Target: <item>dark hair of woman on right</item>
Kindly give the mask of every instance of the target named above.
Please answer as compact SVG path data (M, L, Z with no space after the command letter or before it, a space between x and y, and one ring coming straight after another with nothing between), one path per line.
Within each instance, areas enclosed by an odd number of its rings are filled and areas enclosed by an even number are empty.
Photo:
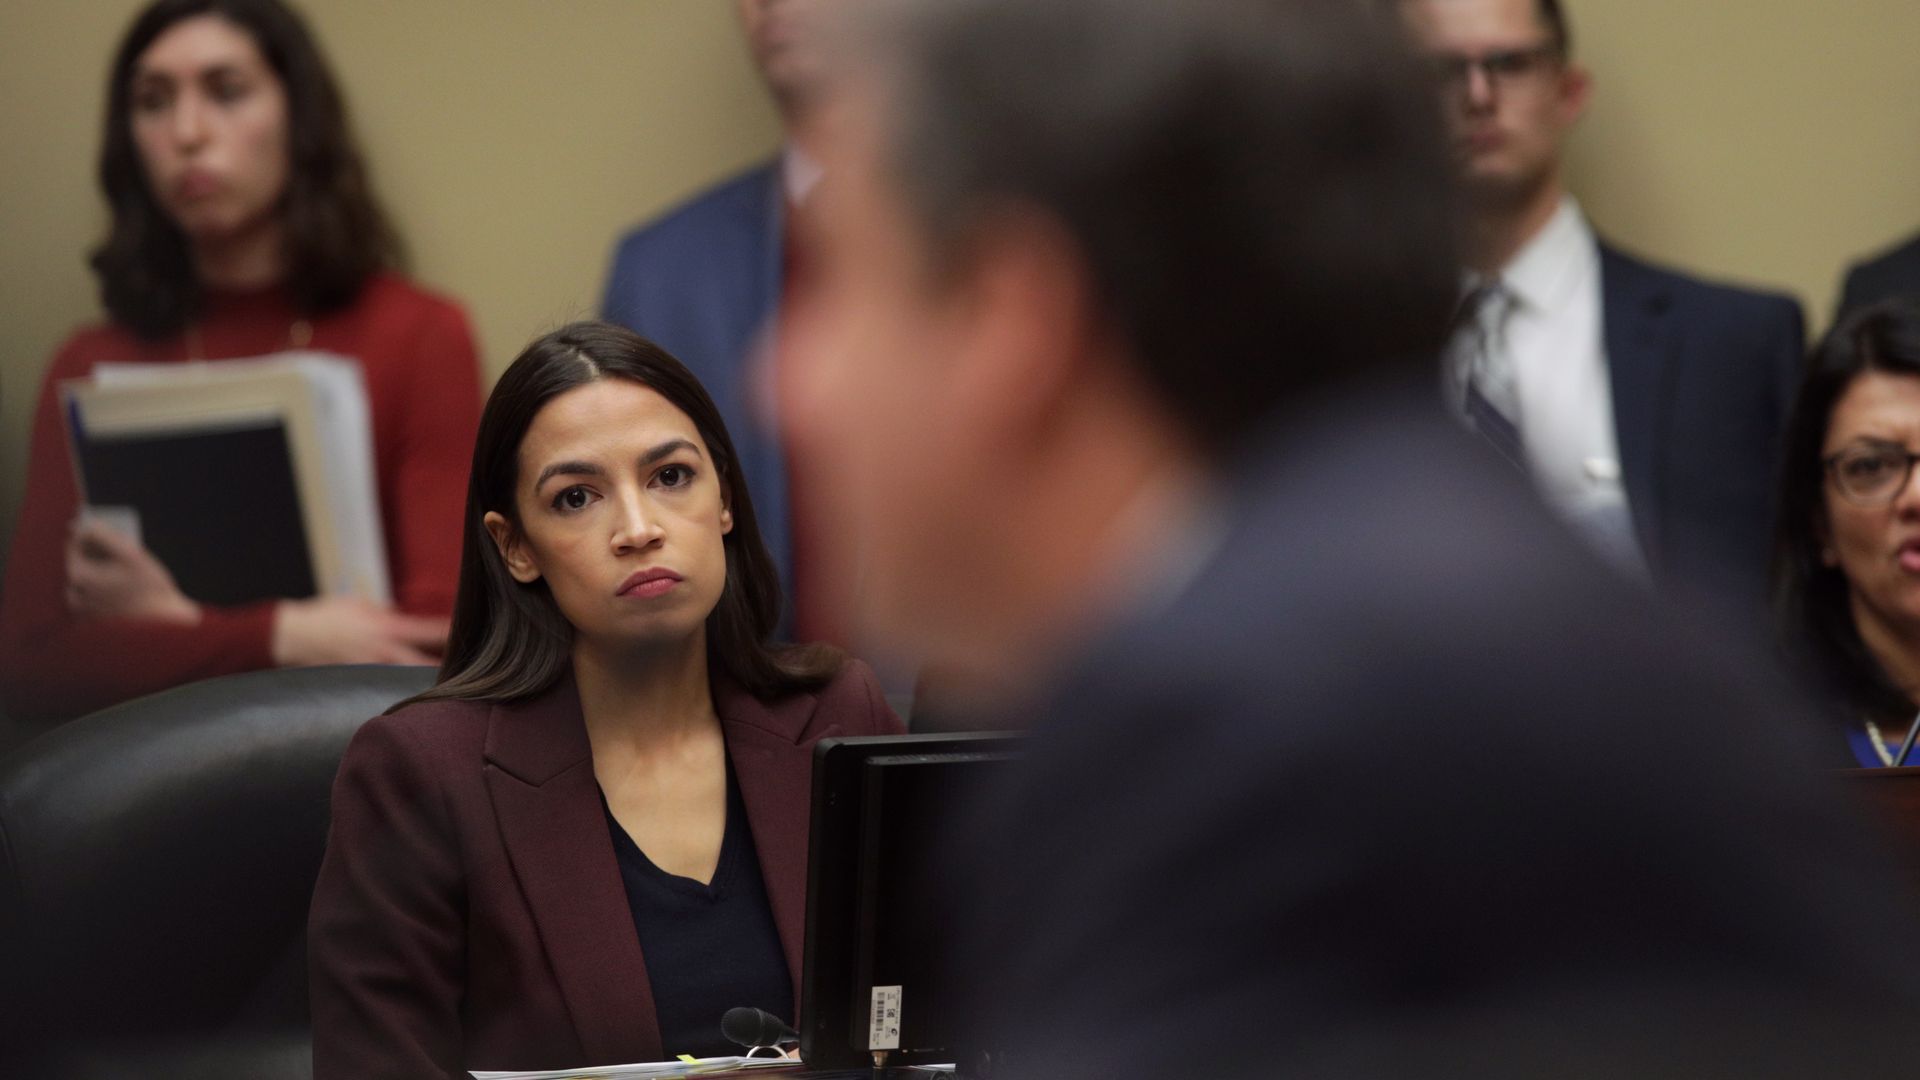
M577 323L536 339L499 379L482 415L468 490L459 589L447 656L437 686L360 728L334 782L331 831L308 925L315 1078L461 1076L468 1070L540 1070L731 1053L719 1020L733 1006L756 1006L794 1023L804 921L812 746L822 738L900 732L870 669L827 646L795 647L772 641L782 599L732 444L713 401L683 364L652 343L608 323Z
M1789 646L1831 700L1854 764L1871 767L1891 763L1920 704L1920 490L1914 485L1914 461L1920 457L1920 300L1898 300L1863 308L1842 318L1815 350L1792 411L1786 440L1775 568L1776 611ZM1920 749L1910 761L1920 765Z

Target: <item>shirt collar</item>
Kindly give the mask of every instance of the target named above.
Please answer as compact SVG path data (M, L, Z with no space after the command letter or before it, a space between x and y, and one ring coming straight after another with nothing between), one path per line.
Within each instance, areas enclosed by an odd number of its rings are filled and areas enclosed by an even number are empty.
M799 206L805 203L824 175L824 169L818 162L790 141L783 148L781 159L781 178L783 192L790 205Z
M1501 282L1522 304L1537 310L1549 311L1561 309L1570 301L1580 281L1582 267L1590 261L1595 248L1594 236L1578 205L1571 196L1565 196L1548 222L1505 267L1501 274Z

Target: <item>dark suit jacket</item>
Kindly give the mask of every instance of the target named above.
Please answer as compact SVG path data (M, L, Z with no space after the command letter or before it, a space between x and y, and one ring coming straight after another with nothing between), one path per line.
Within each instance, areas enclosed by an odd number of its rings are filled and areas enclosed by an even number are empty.
M602 317L649 338L686 363L713 397L733 438L766 541L783 578L790 583L790 522L784 454L778 439L752 401L748 364L755 344L777 308L782 291L785 202L777 159L731 178L626 235L617 245L602 304Z
M1840 315L1875 302L1900 296L1920 298L1920 235L1894 248L1880 253L1851 267L1845 277L1838 311Z
M571 678L539 698L513 706L434 701L369 721L351 742L334 787L331 832L308 923L315 1075L318 1080L465 1076L468 1069L542 1069L659 1060L663 1056L647 974L613 847ZM715 702L798 998L803 933L812 745L824 737L900 731L869 669L854 661L823 690L768 704L716 683Z
M1649 265L1603 244L1601 266L1604 330L1622 475L1640 544L1658 583L1731 596L1753 604L1764 600L1769 567L1781 438L1803 368L1804 326L1799 304L1789 298L1711 284Z
M1621 587L1537 508L1525 482L1441 418L1425 385L1297 414L1243 474L1226 541L1181 598L1107 630L1027 705L986 723L1033 728L1026 761L968 825L954 879L956 950L978 1042L999 1047L996 1077L1765 1075L1803 1049L1827 1062L1818 1024L1920 1001L1907 909L1862 831L1836 807L1765 659L1740 653ZM1868 1075L1838 1067L1799 1075Z

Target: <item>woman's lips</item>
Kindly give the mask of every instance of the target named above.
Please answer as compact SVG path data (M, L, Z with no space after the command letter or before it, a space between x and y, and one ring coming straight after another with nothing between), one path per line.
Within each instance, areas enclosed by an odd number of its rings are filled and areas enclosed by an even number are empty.
M617 591L617 596L634 599L650 599L660 597L673 590L683 579L675 572L662 568L637 571L628 577Z
M218 193L221 187L221 182L215 174L202 170L191 170L181 176L174 188L176 196L183 200L195 200L205 198Z
M1920 538L1905 543L1898 548L1896 558L1902 569L1910 573L1920 574Z

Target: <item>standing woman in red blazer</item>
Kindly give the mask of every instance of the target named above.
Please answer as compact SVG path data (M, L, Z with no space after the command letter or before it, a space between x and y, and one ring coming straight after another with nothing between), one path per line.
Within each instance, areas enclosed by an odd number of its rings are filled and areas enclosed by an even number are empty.
M823 737L900 731L871 671L830 648L772 645L782 597L731 442L710 397L680 362L628 330L582 322L537 339L501 377L482 415L467 498L463 562L448 654L436 687L362 727L349 747L334 786L331 833L309 920L315 1078L464 1076L468 1069L552 1069L727 1052L718 1024L727 1008L750 1005L795 1020L803 927L812 744Z
M108 235L91 257L108 321L76 331L55 355L40 390L28 457L25 491L0 605L0 694L10 718L42 726L187 681L278 665L433 662L444 640L458 561L459 490L480 404L479 376L471 333L461 308L398 275L399 241L375 199L337 87L316 42L299 17L279 0L156 0L135 17L111 63L99 177L111 216ZM165 566L139 543L82 518L58 397L60 381L87 377L100 362L163 364L260 356L291 349L317 349L359 361L367 390L384 538L396 606L389 609L342 597L269 599L235 606L208 605L183 594Z

